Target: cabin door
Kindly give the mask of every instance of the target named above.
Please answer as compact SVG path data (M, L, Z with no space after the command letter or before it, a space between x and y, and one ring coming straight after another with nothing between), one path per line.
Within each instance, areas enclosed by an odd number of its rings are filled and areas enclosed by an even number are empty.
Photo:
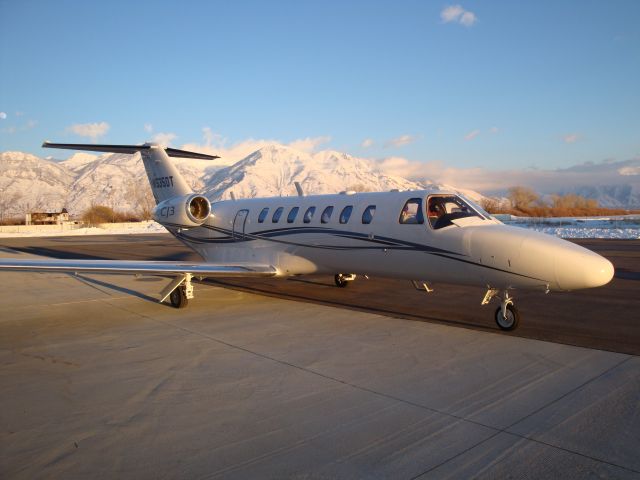
M245 236L245 227L248 214L248 210L244 209L239 211L238 211L234 219L233 225L232 238L236 241L244 240Z

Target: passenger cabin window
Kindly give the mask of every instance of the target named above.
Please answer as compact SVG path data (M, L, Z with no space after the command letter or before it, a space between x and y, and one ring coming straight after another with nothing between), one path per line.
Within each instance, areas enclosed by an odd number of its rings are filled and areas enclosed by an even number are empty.
M372 220L376 210L376 206L374 205L369 205L365 210L362 216L362 223L365 224L370 224Z
M317 207L312 206L307 209L304 215L303 220L304 223L310 223L313 216L315 212L316 208Z
M283 212L284 208L282 207L278 207L275 211L272 218L272 223L278 223L281 216Z
M422 198L412 198L407 201L404 206L401 212L399 220L399 224L424 224L424 219L422 211Z
M267 207L265 208L263 208L260 213L258 219L258 223L263 223L267 216L269 211L269 208Z
M484 220L485 219L460 197L456 195L433 195L428 198L428 217L430 225L434 230L453 225L453 220L470 217L476 217Z
M348 222L350 217L353 210L353 206L345 206L341 213L339 220L341 224L345 224Z
M294 222L299 210L299 207L293 207L290 211L288 215L287 220L288 223L292 223Z
M324 209L324 210L321 216L321 223L328 223L331 217L334 208L333 206L329 206Z

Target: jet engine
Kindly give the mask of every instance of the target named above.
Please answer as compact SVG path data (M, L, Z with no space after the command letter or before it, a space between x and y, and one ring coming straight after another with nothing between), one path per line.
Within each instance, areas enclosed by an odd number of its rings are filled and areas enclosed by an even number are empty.
M176 226L189 227L195 227L204 223L211 213L211 204L207 198L198 194L190 194L184 196L174 197L166 200L158 204L154 210L153 215L154 220L162 224L172 224Z

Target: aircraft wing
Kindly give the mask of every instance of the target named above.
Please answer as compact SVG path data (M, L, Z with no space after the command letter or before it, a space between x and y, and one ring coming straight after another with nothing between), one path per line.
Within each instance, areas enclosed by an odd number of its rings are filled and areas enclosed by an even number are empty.
M229 264L219 263L178 262L160 261L93 260L22 259L0 258L0 270L9 271L56 272L89 273L128 274L157 275L165 275L172 276L190 274L195 277L250 277L275 276L278 272L273 266L262 264L238 263Z

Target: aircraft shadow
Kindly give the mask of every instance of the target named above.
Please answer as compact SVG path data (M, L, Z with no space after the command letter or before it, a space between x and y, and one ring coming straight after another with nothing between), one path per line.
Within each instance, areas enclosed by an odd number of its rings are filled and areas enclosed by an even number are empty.
M158 303L158 299L137 291L108 282L89 277L84 275L80 275L68 274L89 286L98 290L102 291L96 287L100 286L142 299L148 301L155 303Z
M322 286L329 287L335 287L335 283L331 282L326 282L320 281L301 278L295 277L291 277L293 278L288 278L287 281L304 283L309 284Z
M391 317L412 320L426 321L446 325L453 325L463 327L469 329L479 330L496 333L496 328L480 324L467 321L461 321L453 320L449 318L426 315L421 315L404 311L383 308L341 301L296 293L281 291L277 286L265 285L259 286L234 283L221 279L205 279L201 283L257 294L278 298L300 301L322 305L337 307L362 312L378 314ZM311 283L338 288L331 284L322 282L315 282L311 280L296 279L304 283Z
M44 247L12 247L13 251L59 259L94 260L130 260L153 261L193 261L193 253L189 251L175 252L169 254L154 256L143 254L137 256L127 255L106 255L82 253L75 251L71 252L67 250ZM128 258L120 258L122 256Z

